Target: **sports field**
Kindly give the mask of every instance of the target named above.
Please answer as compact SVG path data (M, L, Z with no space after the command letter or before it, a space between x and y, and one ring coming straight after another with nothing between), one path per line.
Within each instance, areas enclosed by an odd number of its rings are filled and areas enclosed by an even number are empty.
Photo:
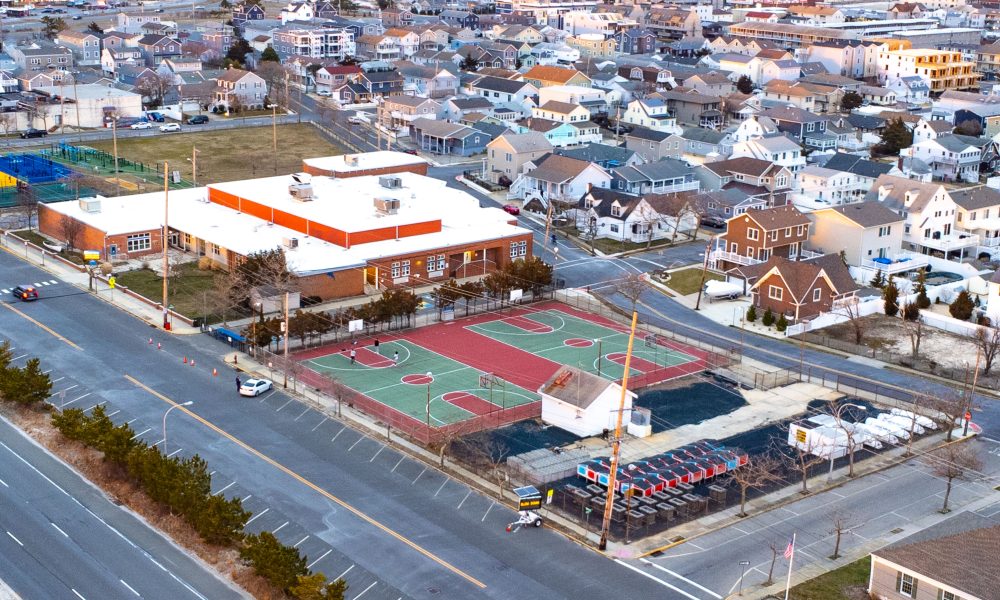
M537 390L562 365L569 365L614 381L622 380L628 341L628 329L607 319L552 302L490 314L486 314L379 337L377 352L372 336L296 354L299 361L315 373L332 376L364 397L433 429L483 417L484 422L504 423L533 416L525 411L540 400ZM633 349L629 387L633 389L706 369L706 353L660 337L637 334Z

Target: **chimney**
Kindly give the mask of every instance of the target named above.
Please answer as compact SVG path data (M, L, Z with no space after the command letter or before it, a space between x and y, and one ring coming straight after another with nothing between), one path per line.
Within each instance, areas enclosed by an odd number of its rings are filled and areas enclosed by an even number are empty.
M903 157L901 156L899 156L897 160L897 169L898 167L901 171L903 167Z
M592 183L588 183L587 186L587 192L589 193L592 189L593 186Z

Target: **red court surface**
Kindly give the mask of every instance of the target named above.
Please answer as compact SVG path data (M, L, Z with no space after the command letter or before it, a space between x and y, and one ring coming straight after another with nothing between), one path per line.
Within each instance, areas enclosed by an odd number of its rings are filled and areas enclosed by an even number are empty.
M481 415L488 414L502 408L467 392L447 392L442 397L443 400L470 412L477 415Z
M534 333L550 333L554 330L550 326L525 317L526 316L510 316L499 320L512 326Z
M630 368L647 373L659 371L665 368L653 362L634 355L631 358ZM625 353L616 352L607 354L606 357L608 360L623 366L625 365L627 356Z
M423 374L407 374L402 377L401 380L404 383L412 385L425 385L433 382L433 377L428 376Z
M564 341L564 344L571 347L580 348L589 347L594 345L594 342L591 340L579 338L571 338Z

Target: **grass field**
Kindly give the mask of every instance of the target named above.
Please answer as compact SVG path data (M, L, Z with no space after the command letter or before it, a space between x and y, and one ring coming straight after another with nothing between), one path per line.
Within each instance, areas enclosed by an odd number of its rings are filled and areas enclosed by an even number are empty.
M866 557L793 587L790 591L789 597L793 600L856 600L867 599L868 595L864 590L868 583L870 568L870 559Z
M191 164L185 159L190 159L194 147L198 148L198 183L202 184L284 174L300 171L303 158L343 154L345 150L326 141L309 124L278 125L277 132L279 153L272 152L272 131L270 127L255 127L177 134L160 134L150 137L119 139L118 144L119 156L153 165L158 161L169 160L171 170L179 170L183 179L191 180ZM87 144L108 152L112 152L112 140ZM185 131L195 130L196 126L185 126Z
M675 271L670 273L670 278L665 284L671 289L682 295L697 293L700 287L703 269L700 267L694 267ZM705 275L705 280L722 280L724 276L708 271Z
M176 278L171 278L169 301L177 312L191 318L203 316L205 309L205 292L211 292L216 272L198 270L196 261L178 266L179 274ZM121 273L117 277L117 282L134 292L159 303L162 298L162 278L149 268Z

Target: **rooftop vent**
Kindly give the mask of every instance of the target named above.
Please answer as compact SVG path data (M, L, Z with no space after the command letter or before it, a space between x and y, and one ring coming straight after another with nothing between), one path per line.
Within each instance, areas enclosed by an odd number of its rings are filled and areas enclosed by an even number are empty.
M398 177L394 176L379 176L379 184L383 187L387 189L402 189L402 179Z
M346 155L344 159L347 166L357 167L359 163L359 157L356 155Z
M291 238L283 238L283 245L290 249L296 249L299 244L299 240L295 236Z
M400 202L398 199L386 198L374 198L374 204L376 211L379 215L389 215L396 214L400 207Z
M79 204L80 208L85 212L90 213L101 213L101 200L96 198L91 198L89 199L80 199Z
M289 186L289 195L293 198L303 202L310 201L314 199L311 183L294 183Z

